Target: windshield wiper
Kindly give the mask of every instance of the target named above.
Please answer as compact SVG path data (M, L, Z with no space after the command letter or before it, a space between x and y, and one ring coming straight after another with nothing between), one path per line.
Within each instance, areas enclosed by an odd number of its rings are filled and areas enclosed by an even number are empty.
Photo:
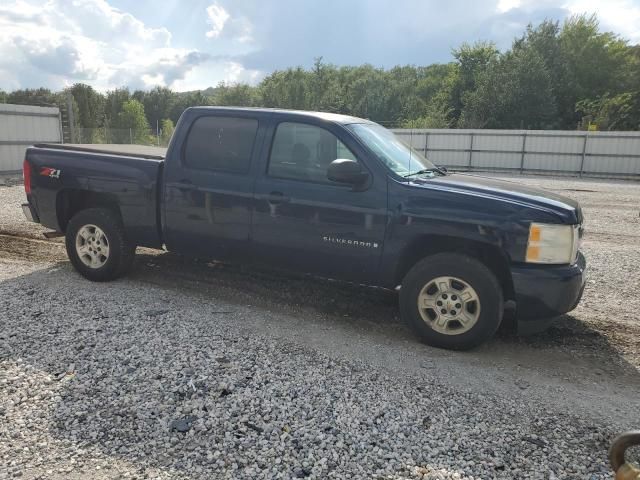
M439 167L434 167L430 168L427 168L414 172L407 174L403 176L405 178L413 176L418 175L429 173L438 173L443 176L446 175L446 171Z

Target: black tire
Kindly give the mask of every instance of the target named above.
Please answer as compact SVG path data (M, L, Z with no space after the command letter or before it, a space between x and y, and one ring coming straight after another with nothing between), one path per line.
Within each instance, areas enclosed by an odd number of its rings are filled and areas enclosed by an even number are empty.
M114 280L126 274L131 267L134 259L136 247L127 240L124 227L118 214L109 209L103 208L91 208L81 211L74 215L67 225L65 241L68 257L76 270L87 279L99 282ZM101 266L94 268L85 264L81 259L76 246L76 238L80 229L91 224L101 229L107 239L109 251L105 261Z
M419 337L426 344L441 348L456 350L467 350L475 347L488 340L494 335L501 323L503 312L503 294L501 286L494 274L480 261L461 254L443 253L424 258L409 271L403 280L400 292L400 306L402 319ZM418 299L421 291L435 279L440 277L454 277L464 281L474 290L479 300L479 314L472 327L465 331L463 325L459 323L462 333L456 334L447 334L436 331L427 321L423 319L418 307ZM423 313L429 318L428 313L425 309Z

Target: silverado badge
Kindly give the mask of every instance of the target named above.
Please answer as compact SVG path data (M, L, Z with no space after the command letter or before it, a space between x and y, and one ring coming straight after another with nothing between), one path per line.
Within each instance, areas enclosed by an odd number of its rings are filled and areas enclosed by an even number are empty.
M323 236L323 241L325 242L338 244L350 246L369 248L379 248L379 242L361 241L357 240L340 238L331 236Z

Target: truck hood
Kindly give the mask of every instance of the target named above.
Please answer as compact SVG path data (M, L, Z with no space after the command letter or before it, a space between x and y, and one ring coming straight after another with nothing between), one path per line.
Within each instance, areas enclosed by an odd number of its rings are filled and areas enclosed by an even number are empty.
M580 206L577 201L544 189L526 186L516 182L463 173L450 173L445 176L424 179L416 178L412 184L416 186L441 188L454 191L466 192L525 204L535 207L556 212L563 217L572 217L581 223L583 219Z

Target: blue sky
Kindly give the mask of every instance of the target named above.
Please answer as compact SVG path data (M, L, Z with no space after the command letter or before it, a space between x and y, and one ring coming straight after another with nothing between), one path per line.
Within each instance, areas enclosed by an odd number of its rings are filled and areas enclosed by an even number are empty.
M134 89L165 85L180 91L205 88L223 82L257 82L272 70L298 65L309 67L318 55L327 62L343 65L370 64L383 67L406 64L424 65L451 60L451 49L465 41L492 40L502 49L508 48L514 37L521 34L528 23L536 24L546 18L562 21L574 13L597 13L603 30L613 31L634 43L640 43L640 0L474 0L470 1L452 0L177 0L1 0L0 5L0 89L32 88L42 86L57 89L76 82L87 83L102 91L122 85Z

